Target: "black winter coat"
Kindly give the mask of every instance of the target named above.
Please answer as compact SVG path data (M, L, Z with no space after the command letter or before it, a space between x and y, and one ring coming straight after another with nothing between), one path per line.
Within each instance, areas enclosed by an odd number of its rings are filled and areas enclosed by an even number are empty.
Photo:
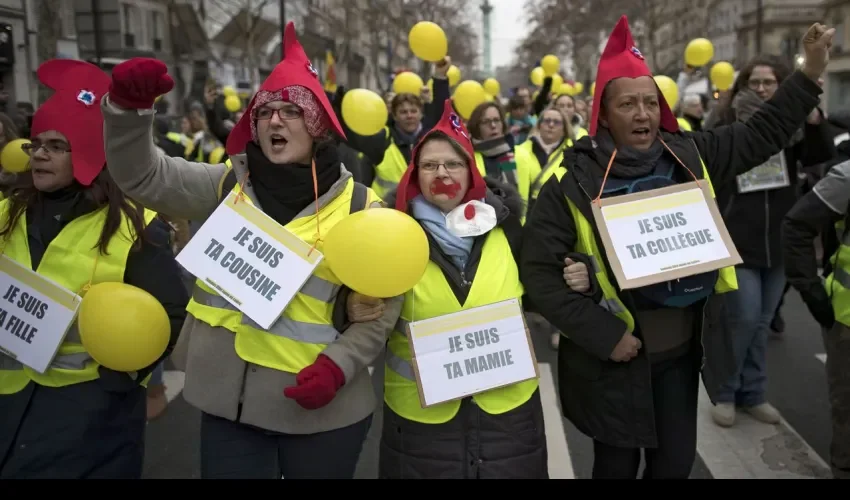
M545 184L524 228L521 273L527 292L543 316L566 336L560 344L559 377L564 415L584 433L610 445L622 447L657 447L649 360L644 349L629 363L610 362L609 356L626 331L626 324L598 304L598 295L574 292L566 284L563 277L564 258L575 253L577 240L576 227L567 203L567 197L578 207L588 221L592 221L591 200L599 191L606 165L597 162L591 137L584 137L566 153L563 164L567 171L560 181L554 176ZM700 156L715 186L733 182L736 176L761 164L781 150L818 102L821 87L800 72L796 72L783 83L772 98L748 121L697 133L661 134L669 147L697 178L703 178ZM695 314L694 341L700 340L703 363L702 378L710 397L735 372L730 333L723 323L724 295L718 295L691 307L702 308L703 314ZM620 290L618 295L635 316L635 302L631 293ZM613 276L607 257L602 255L609 276ZM643 340L639 322L633 334ZM680 183L689 181L693 177L679 174Z

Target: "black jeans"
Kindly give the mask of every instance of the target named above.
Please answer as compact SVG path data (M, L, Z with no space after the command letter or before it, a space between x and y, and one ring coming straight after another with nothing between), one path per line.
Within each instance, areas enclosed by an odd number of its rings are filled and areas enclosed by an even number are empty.
M321 433L300 435L276 433L202 413L201 426L201 479L294 479L353 479L363 444L371 424L372 416L347 427Z
M643 449L645 462L643 479L688 479L696 456L697 412L699 389L699 359L692 350L675 358L657 362L652 364L652 384L656 433L658 442L657 449ZM636 479L641 461L641 449L615 447L594 440L594 462L592 475L594 479Z

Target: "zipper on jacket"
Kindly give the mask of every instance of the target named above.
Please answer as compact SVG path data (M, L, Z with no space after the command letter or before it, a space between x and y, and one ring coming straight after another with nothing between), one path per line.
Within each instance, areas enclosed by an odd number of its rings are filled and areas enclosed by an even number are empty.
M701 310L702 317L700 323L701 328L699 333L702 352L701 355L701 362L700 371L701 373L704 369L707 361L707 357L704 342L705 312L707 305L708 300L712 300L709 298L703 302Z
M770 214L769 191L767 190L764 191L765 199L765 228L764 233L765 239L766 259L767 267L770 268L771 267L770 242L770 223L769 225L770 218Z
M471 284L467 281L465 271L460 271L461 283L461 287L465 289L469 287Z

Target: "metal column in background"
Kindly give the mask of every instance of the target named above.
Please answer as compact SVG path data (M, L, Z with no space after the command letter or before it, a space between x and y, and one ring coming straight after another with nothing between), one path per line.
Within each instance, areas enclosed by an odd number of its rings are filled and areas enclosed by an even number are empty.
M101 31L100 20L99 0L91 0L90 4L94 34L94 48L96 64L102 67L102 52L100 36Z
M283 60L285 56L284 41L284 35L286 23L285 10L285 0L279 0L279 10L281 37L281 60Z
M755 39L755 51L756 55L761 55L762 43L763 21L763 0L757 0L756 5L756 16Z
M483 15L483 48L484 72L488 77L492 76L491 55L491 32L490 15L492 12L493 8L488 0L484 0L480 7Z

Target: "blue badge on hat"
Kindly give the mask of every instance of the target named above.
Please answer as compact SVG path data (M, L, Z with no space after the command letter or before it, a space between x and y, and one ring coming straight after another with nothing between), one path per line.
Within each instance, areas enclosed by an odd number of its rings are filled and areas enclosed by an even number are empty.
M634 46L632 46L631 49L630 49L633 54L636 57L642 60L644 60L644 57L640 51Z
M94 104L96 97L94 93L90 91L86 90L80 90L77 97L77 100L88 106L90 106Z
M461 124L460 119L458 115L453 112L449 117L450 122L452 127L455 132L459 134L468 139L469 138L463 128Z

